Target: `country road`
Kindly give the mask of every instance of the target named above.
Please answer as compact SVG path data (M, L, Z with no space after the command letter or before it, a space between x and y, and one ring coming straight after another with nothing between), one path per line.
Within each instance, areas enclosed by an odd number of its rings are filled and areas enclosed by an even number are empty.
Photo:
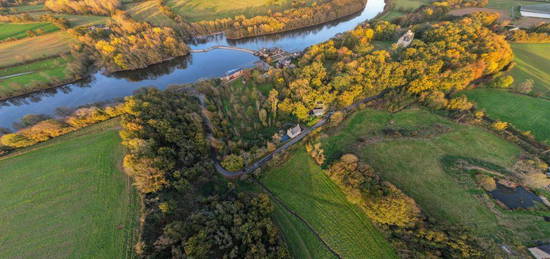
M229 171L222 167L216 157L214 148L212 146L212 156L217 172L228 178L234 178L242 175L251 173L262 166L269 161L276 155L286 150L307 136L316 129L324 125L329 121L330 117L334 112L328 112L321 120L311 127L304 129L301 133L261 159L247 166L239 171ZM342 109L341 111L347 113L353 110L362 104L381 98L389 90L384 90L378 95L365 98L358 102ZM184 88L183 91L188 91L193 96L198 98L203 109L205 109L205 96L193 88ZM208 117L201 110L201 117L203 118L203 122L208 129L207 138L213 137L212 132L214 132L213 127Z

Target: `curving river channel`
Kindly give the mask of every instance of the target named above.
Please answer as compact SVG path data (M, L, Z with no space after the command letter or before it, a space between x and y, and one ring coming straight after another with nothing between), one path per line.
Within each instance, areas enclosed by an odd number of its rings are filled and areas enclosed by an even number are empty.
M251 67L259 59L251 54L232 50L215 49L209 52L201 53L194 53L186 57L179 58L141 70L105 75L98 71L85 81L6 100L0 103L0 127L12 128L12 124L28 114L44 114L53 115L58 107L76 107L94 103L109 101L131 95L136 90L140 88L150 86L164 89L171 85L190 83L205 78L219 77L231 69ZM385 4L384 0L369 0L365 8L361 13L326 24L295 31L243 40L233 41L227 40L222 33L189 43L191 49L204 49L218 45L226 45L257 50L263 48L277 47L290 51L300 51L310 46L327 40L339 33L349 31L362 22L373 18L383 11Z

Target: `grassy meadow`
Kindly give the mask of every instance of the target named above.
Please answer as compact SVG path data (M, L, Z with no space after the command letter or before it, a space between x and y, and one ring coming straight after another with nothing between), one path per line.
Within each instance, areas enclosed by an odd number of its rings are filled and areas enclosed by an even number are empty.
M80 26L98 24L105 24L110 18L105 16L83 15L78 15L62 14L58 16L60 16L66 18L70 23L71 27L75 27Z
M0 23L0 41L5 40L10 38L15 39L20 39L28 37L27 31L32 31L37 32L37 30L42 30L44 34L60 30L58 27L50 23Z
M167 5L175 11L191 22L194 22L204 20L213 20L221 18L233 17L239 15L244 15L248 17L267 14L269 10L275 11L279 10L283 10L291 7L292 0L282 0L276 1L270 0L211 0L207 1L201 0L190 0L186 1L178 0L167 0ZM306 2L311 3L315 1L309 0L305 0Z
M6 98L10 96L17 95L26 92L36 84L46 84L54 80L62 81L68 78L69 74L66 70L67 62L66 58L57 57L14 67L12 67L0 70L0 99ZM27 73L15 77L3 78L11 75L15 75L20 73Z
M165 15L160 11L158 3L155 1L145 1L143 2L128 4L126 7L128 13L135 19L141 21L146 21L158 26L177 26L176 22L169 17Z
M0 158L0 197L0 258L132 258L132 247L136 240L139 208L138 197L131 184L130 178L120 171L119 165L123 154L118 133L118 120L110 120L29 148L5 158Z
M466 226L478 236L500 242L529 242L550 236L550 228L541 217L528 212L518 211L509 211L501 209L475 184L463 184L455 176L444 169L442 158L449 156L457 156L468 157L489 162L505 168L510 168L522 152L518 147L482 129L469 126L455 124L448 120L421 109L410 109L395 114L374 110L365 110L356 113L322 141L328 160L334 159L345 153L354 153L372 166L384 179L393 183L410 196L414 198L427 215L441 222ZM433 131L438 133L421 137L389 137L384 135L383 130L389 128L426 132ZM445 131L434 131L435 128L445 128Z
M36 37L23 39L15 41L0 43L0 68L34 60L44 57L52 56L67 52L71 49L69 46L72 40L68 32L60 31Z
M466 92L467 96L477 104L477 108L485 110L489 118L496 119L512 123L513 126L522 131L531 131L538 141L544 142L550 145L550 100L521 95L498 89L477 89Z
M295 258L306 259L336 258L313 233L307 227L304 223L284 209L283 207L276 202L272 202L275 206L275 210L273 214L273 220L279 227L284 237L290 253Z
M392 9L387 12L387 13L380 17L380 19L390 21L405 14L414 10L425 4L429 4L431 2L428 0L394 0L396 1L391 1L392 7Z
M528 79L532 79L535 83L534 92L550 98L550 44L512 44L512 48L515 55L514 61L518 64L514 68L511 73L515 80L515 84L521 83Z
M395 258L396 254L391 246L373 225L370 220L359 207L348 202L345 196L336 185L326 176L305 151L304 147L300 147L297 151L293 153L289 161L278 167L267 172L261 181L279 198L290 208L296 212L308 222L328 245L344 258ZM276 215L276 220L281 225L286 236L291 242L301 239L310 239L313 237L295 231L296 225L291 223L281 224L282 219ZM312 250L300 252L304 255ZM294 233L290 238L286 233Z

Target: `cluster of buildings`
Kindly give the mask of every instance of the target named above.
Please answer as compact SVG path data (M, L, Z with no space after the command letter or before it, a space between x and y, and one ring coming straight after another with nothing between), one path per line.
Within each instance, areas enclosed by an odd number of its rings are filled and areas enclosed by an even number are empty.
M289 52L284 50L280 48L262 48L254 54L259 57L264 61L270 63L277 68L294 67L292 63L293 60L301 55L301 52Z

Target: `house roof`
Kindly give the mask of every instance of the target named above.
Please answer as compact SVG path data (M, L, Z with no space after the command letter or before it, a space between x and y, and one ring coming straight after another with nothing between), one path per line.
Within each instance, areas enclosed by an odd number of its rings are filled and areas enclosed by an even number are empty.
M298 124L294 127L289 129L288 132L289 133L293 135L298 134L301 132L301 128L299 124Z
M550 4L534 4L536 5L521 6L520 10L522 11L538 13L546 14L550 14Z

